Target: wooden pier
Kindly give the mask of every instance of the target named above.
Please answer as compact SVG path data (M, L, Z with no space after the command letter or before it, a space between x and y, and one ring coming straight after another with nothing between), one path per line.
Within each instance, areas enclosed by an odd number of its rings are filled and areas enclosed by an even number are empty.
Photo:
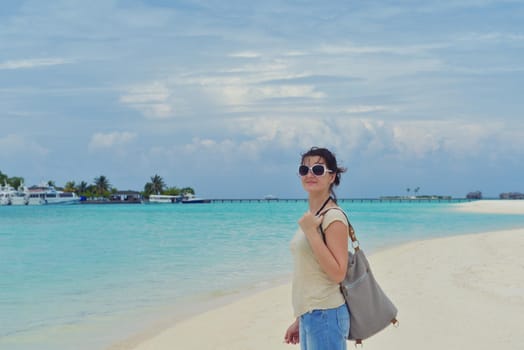
M471 199L461 198L337 198L337 203L352 203L356 202L363 203L391 203L395 202L402 203L419 203L423 202L427 203L430 202L437 203L444 202L451 203L468 202L472 201ZM262 198L254 199L230 199L227 198L223 199L211 199L211 203L249 203L278 202L306 202L307 198L286 198L266 199Z

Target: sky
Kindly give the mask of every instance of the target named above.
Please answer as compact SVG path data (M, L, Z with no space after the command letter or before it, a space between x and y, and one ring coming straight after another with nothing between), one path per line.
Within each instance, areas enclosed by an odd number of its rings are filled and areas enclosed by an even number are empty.
M10 176L22 176L28 186L51 180L61 187L68 181L91 183L102 174L119 190L141 190L154 174L160 175L168 186L193 187L199 196L210 198L260 198L269 194L282 198L306 198L297 175L301 154L313 146L328 147L347 170L336 193L342 199L408 194L407 189L420 188L418 195L449 195L463 198L468 192L480 190L486 198L512 191L524 192L524 1L484 0L406 1L324 1L134 0L46 1L5 1L0 12L0 171Z

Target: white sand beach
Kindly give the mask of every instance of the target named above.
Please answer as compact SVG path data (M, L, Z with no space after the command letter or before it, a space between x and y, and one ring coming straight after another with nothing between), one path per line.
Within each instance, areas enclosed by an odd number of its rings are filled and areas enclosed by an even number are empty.
M460 203L456 204L457 210L468 212L486 213L503 214L524 214L524 200L480 200L476 201Z
M484 233L412 242L376 253L369 257L377 279L399 309L400 328L390 327L364 342L365 349L422 349L427 350L476 349L522 349L524 338L522 327L524 321L524 228L512 230ZM256 294L180 322L133 347L134 350L202 349L233 350L299 349L299 346L283 344L283 336L286 329L293 320L290 297L290 285L282 285ZM492 211L508 210L506 204L498 206L494 201L464 203L461 210L486 210L491 206Z

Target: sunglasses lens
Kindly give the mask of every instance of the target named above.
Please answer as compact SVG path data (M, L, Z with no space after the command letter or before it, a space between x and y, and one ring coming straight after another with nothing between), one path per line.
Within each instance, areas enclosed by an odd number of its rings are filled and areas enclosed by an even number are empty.
M312 167L312 171L314 175L318 176L322 176L324 173L324 167L321 165L315 165Z
M309 170L310 169L306 166L304 165L300 165L302 166L299 166L299 174L302 176L308 175L307 174Z

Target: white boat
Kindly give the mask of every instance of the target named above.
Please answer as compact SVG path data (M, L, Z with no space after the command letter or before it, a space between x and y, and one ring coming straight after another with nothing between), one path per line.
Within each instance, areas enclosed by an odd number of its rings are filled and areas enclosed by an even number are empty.
M80 197L73 192L66 192L57 190L52 186L44 185L40 185L36 187L32 187L28 189L29 195L29 205L37 205L60 204L72 204L80 202Z
M210 203L211 201L212 200L201 198L195 197L194 195L190 193L186 193L183 198L181 202L181 203L185 204L202 203Z
M168 195L163 195L153 194L149 196L149 202L152 203L177 203L181 201L182 200L182 196Z
M181 203L185 204L194 203L208 203L212 202L208 199L206 199L195 197L193 194L187 193L183 195L157 195L153 194L149 196L149 203Z
M28 205L29 201L29 194L26 187L21 184L17 191L11 186L6 183L5 182L4 186L0 187L0 205Z
M9 192L10 191L4 190L4 187L0 187L0 205L10 205L12 204L11 200L11 196Z
M263 199L266 200L278 200L278 197L275 196L271 194L267 194L269 195L265 195Z

